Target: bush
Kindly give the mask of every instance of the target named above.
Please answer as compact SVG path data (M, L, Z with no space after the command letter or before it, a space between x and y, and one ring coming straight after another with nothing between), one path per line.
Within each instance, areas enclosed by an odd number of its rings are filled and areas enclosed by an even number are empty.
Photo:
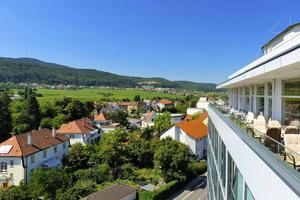
M200 160L202 161L190 163L188 167L188 177L194 177L194 176L202 174L206 172L207 170L207 164L204 160Z
M144 191L139 193L140 200L163 200L168 198L178 190L183 184L183 183L176 181L172 181L170 182L164 186L163 186L156 190L151 192L149 191Z

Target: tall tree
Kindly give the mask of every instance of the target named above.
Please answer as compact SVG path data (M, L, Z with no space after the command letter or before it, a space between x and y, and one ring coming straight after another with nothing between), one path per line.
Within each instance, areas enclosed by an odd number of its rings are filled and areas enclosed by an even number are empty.
M166 130L171 126L172 122L172 118L170 114L171 113L165 112L163 114L157 115L159 116L155 119L154 124L154 129L159 133L160 133Z
M182 181L186 180L187 169L188 171L188 165L190 161L191 157L191 155L187 146L168 137L168 138L161 140L157 146L154 155L154 160L155 166L156 168L161 170L164 177L166 181L170 181L176 179Z
M1 92L0 95L0 124L1 136L1 140L4 140L10 137L10 133L12 130L12 118L10 108L9 109L10 104L10 100L6 92Z

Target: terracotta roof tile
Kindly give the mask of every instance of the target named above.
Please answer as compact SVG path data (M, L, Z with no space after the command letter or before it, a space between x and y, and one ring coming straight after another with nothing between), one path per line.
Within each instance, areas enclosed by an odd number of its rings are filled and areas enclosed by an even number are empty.
M69 140L69 138L68 137L56 135L54 138L52 135L52 131L48 129L40 129L42 130L37 130L32 132L32 145L28 145L28 136L29 132L13 136L7 140L1 143L0 146L5 145L13 145L12 149L6 154L0 154L0 156L16 156L18 157L23 156L27 156L34 153L47 148L61 143Z
M207 136L208 132L207 123L208 113L206 112L202 112L204 113L201 113L199 118L194 120L185 121L177 123L174 125L180 128L186 133L190 136L196 139L198 139Z
M162 99L158 102L165 105L166 105L173 104L171 103L173 102L168 99Z
M104 114L102 113L101 113L97 115L94 115L94 120L97 121L105 121L106 119Z
M155 111L149 111L151 112L147 112L146 116L142 119L144 122L150 122L154 115L155 115Z
M84 134L84 135L88 134L96 129L93 124L91 120L88 118L83 118L81 119L75 120L67 124L63 124L57 131L58 134Z

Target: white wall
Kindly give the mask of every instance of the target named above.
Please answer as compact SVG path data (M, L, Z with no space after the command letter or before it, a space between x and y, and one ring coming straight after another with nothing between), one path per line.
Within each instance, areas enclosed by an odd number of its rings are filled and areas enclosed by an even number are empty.
M19 185L20 181L24 179L24 170L21 157L0 157L0 162L6 162L7 164L7 172L5 173L0 173L1 179L4 179L12 177L13 178L8 181L9 184L18 185ZM10 161L14 161L14 165L12 166L10 165ZM1 187L3 182L1 180Z
M196 114L195 113L201 112L204 110L201 108L187 108L187 114L192 115Z

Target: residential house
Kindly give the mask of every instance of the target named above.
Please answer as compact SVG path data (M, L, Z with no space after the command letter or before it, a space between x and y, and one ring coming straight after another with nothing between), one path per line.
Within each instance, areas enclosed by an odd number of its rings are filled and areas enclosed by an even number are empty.
M128 117L128 121L131 127L140 127L142 124L142 120L141 119L129 118Z
M209 111L208 110L208 108L209 102L207 97L200 97L197 103L196 104L196 108L203 110Z
M207 126L208 114L207 112L203 112L198 119L191 120L180 122L175 124L169 129L168 130L161 134L160 139L167 138L165 137L170 137L175 140L181 142L189 146L190 151L199 158L202 158L206 156L207 150L207 138L208 130Z
M51 130L47 129L38 130L13 136L0 144L0 182L1 186L5 188L11 185L19 185L21 181L27 182L30 178L30 174L34 169L42 167L47 168L59 167L64 156L68 155L70 143L70 139L62 135L57 135L55 129Z
M157 116L157 113L154 111L149 111L151 112L147 112L145 115L145 116L142 117L142 126L143 128L150 127L154 126L154 121Z
M105 133L107 133L115 130L120 127L120 123L111 123L108 125L102 125L100 129L100 133L101 135Z
M58 134L64 135L70 138L70 141L71 145L76 144L74 143L89 144L93 144L97 143L100 139L100 135L99 132L100 132L97 128L89 118L83 118L81 119L75 120L66 124L63 124L57 131Z
M161 99L157 104L157 105L159 108L161 110L166 107L170 107L175 105L174 104L171 100L167 99Z
M157 117L158 116L162 114L163 113L158 113L154 111L151 111L147 113L142 117L142 127L150 127L154 126L154 122ZM176 113L172 113L170 114L171 116L173 125L175 123L181 122L184 118L184 115L182 114Z
M101 113L99 114L95 114L94 117L94 123L96 127L101 128L103 126L109 126L112 122L112 120L106 118L104 114L105 113Z
M128 185L122 184L116 184L114 185L109 187L102 190L100 190L87 196L88 197L81 198L81 200L134 200L138 199L137 192L138 192L137 189Z
M139 103L137 102L119 102L119 105L121 109L128 112L132 112L133 110L137 110L139 106Z

